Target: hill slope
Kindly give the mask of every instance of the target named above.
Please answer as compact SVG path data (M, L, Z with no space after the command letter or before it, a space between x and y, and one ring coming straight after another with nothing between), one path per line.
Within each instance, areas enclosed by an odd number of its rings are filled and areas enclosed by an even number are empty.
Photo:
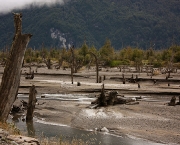
M78 0L71 0L71 1L62 6L58 5L51 7L46 7L46 6L39 8L33 7L23 10L23 29L24 33L32 33L33 36L30 42L29 46L38 48L42 47L42 43L46 47L60 47L64 46L68 47L68 44L73 44L77 47L81 46L84 40L86 39L88 45L93 45L98 48L99 48L103 45L106 38L109 38L116 49L127 46L139 47L144 49L152 46L157 49L169 47L173 43L180 45L180 16L180 0L153 0L149 1L145 0ZM0 15L0 48L2 48L6 45L10 45L14 33L12 13L5 15Z

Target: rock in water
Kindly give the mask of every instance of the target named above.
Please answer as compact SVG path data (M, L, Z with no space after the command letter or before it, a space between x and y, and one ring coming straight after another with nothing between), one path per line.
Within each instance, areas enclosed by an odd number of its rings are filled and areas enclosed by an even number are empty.
M108 134L109 130L105 127L104 127L99 131L103 132L107 132Z

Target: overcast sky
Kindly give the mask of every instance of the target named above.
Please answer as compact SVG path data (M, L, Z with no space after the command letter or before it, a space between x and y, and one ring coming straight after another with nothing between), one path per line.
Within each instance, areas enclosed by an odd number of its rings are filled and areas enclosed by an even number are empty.
M0 0L0 13L6 13L11 12L15 9L22 9L27 7L29 7L27 6L32 4L37 6L41 6L45 4L50 6L51 5L57 3L64 4L64 0Z

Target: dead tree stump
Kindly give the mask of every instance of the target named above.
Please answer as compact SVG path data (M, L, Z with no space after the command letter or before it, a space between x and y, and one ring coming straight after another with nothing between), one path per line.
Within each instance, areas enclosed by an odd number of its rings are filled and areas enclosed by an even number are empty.
M129 105L131 105L138 104L134 98L130 98L120 97L118 96L118 92L116 91L112 91L105 93L104 87L104 83L101 90L101 93L97 99L94 101L90 103L93 104L93 106L91 105L89 108L93 109L98 107L112 105L121 104L125 104L129 103Z
M177 97L173 96L168 104L170 106L175 106L176 104L176 98Z
M110 105L115 105L117 102L117 93L118 95L117 91L113 91L109 92L109 93L107 97L107 104Z
M29 95L29 100L27 110L26 121L32 121L33 120L33 116L35 105L37 101L36 96L37 92L34 85L30 88Z
M107 103L104 89L104 83L102 86L100 97L98 99L99 104L98 102L99 106L107 106Z
M138 82L138 88L140 88L140 84Z
M10 53L6 62L6 64L3 75L0 90L0 121L4 122L5 121L6 121L10 112L12 104L13 104L17 96L19 84L20 84L20 78L22 65L25 51L28 43L29 43L30 39L33 36L30 34L22 34L22 14L16 13L14 13L14 19L15 33L11 47Z

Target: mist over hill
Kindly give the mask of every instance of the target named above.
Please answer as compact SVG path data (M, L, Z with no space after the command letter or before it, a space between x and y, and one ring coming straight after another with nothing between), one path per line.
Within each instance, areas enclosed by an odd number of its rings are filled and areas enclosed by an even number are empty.
M180 45L180 0L153 0L149 1L145 0L70 0L63 4L64 5L57 4L50 7L45 5L40 7L32 6L22 10L14 10L14 12L22 12L23 16L23 33L31 33L33 36L28 46L34 48L49 47L54 47L58 48L63 47L69 48L72 44L79 48L83 43L85 39L89 46L94 45L97 49L102 46L107 38L111 40L112 45L116 50L127 46L138 47L144 49L151 47L158 49L167 48L173 44ZM12 40L14 33L13 15L10 13L0 15L0 49L11 45Z

